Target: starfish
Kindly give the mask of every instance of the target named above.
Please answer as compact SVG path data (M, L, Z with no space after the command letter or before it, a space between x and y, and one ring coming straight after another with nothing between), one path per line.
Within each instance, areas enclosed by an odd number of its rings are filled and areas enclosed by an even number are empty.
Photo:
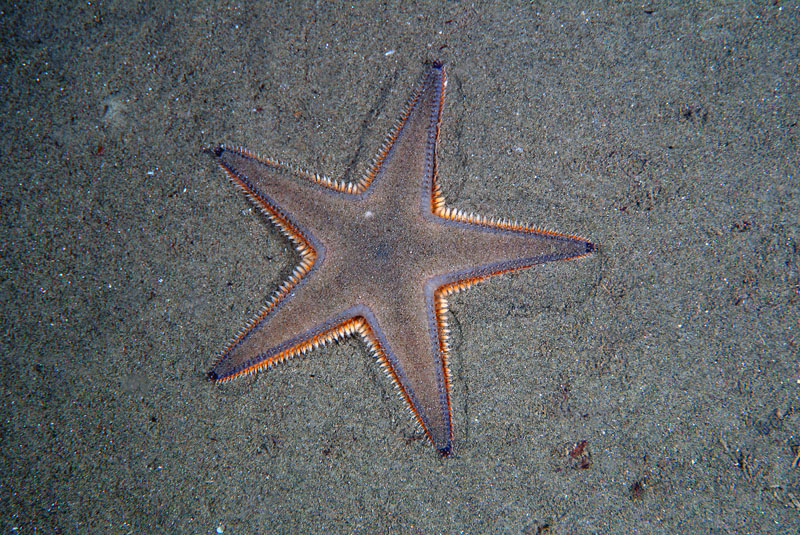
M310 172L269 157L261 157L246 150L222 145L208 151L240 190L294 243L301 261L273 295L221 353L207 374L212 381L221 382L265 369L331 341L358 334L396 386L419 425L442 457L451 453L453 441L449 367L448 297L492 276L551 261L577 258L593 252L594 244L582 238L527 226L512 221L469 214L447 206L437 181L437 148L446 80L443 65L435 61L427 70L364 177L358 182L346 182Z

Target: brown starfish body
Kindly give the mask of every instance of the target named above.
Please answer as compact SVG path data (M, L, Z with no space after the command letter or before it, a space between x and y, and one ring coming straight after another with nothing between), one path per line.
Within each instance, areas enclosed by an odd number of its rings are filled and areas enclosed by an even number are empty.
M220 382L269 367L332 340L354 334L360 335L401 393L412 413L441 455L452 452L452 430L448 359L447 296L491 276L551 261L581 257L592 252L595 246L584 238L536 229L513 222L472 215L446 206L436 178L436 154L445 85L444 69L438 61L430 66L364 178L357 183L344 182L313 174L271 158L259 157L243 149L221 146L209 152L232 180L295 245L302 260L279 289L222 352L208 373L210 379Z

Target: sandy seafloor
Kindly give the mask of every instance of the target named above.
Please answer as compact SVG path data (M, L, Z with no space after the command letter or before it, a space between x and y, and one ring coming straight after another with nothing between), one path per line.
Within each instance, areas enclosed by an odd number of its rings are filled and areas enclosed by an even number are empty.
M31 2L0 10L2 150L0 294L2 298L1 528L3 533L446 533L571 534L590 533L799 533L800 469L794 464L800 442L800 144L800 10L796 3L758 2L679 6L655 3L557 7L525 3L490 8L481 3L333 6L324 2L282 7L216 2L182 6L124 2L75 2L72 8ZM400 399L359 339L331 345L268 372L220 387L203 380L217 353L289 273L297 259L288 242L254 211L201 150L220 142L241 145L335 177L357 178L366 168L427 62L443 59L449 79L440 146L439 177L449 204L586 236L600 244L596 255L496 278L452 299L455 455L441 460L415 427Z

